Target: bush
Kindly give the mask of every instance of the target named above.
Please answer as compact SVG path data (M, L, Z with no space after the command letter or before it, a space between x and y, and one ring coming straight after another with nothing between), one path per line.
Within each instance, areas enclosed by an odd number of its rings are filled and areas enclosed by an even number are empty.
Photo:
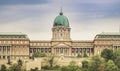
M82 68L88 68L89 66L89 65L88 61L82 61Z
M60 66L56 65L56 66L51 67L47 65L41 67L43 68L41 69L46 70L60 70Z
M36 58L39 57L46 57L46 54L44 53L37 52L32 55L32 58L33 60L36 56Z
M109 49L105 48L107 49L104 49L101 53L101 57L103 57L106 61L114 59L113 58L113 50Z
M1 70L0 71L7 71L6 66L5 65L1 65Z
M82 54L81 56L78 52L77 58L81 58L82 56Z
M34 68L36 69L32 69L29 71L38 71L38 68Z
M85 52L83 55L83 57L88 57L87 53Z
M71 71L69 67L67 66L62 66L61 69L61 71Z

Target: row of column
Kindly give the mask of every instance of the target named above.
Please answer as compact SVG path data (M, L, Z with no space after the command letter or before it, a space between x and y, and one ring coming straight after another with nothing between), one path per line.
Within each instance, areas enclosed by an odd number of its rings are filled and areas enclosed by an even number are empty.
M93 48L54 48L53 53L57 56L62 56L60 55L67 56L77 56L78 54L83 55L86 53L88 57L89 56L93 55L94 51Z
M51 48L30 48L30 53L40 52L43 53L51 53Z
M120 46L115 46L111 49L116 50L120 49Z
M13 47L15 46L0 46L0 59L7 59L8 57L13 58L13 59L17 57L18 58L23 57L27 57L25 56L29 57L29 48L27 47L17 46Z
M70 48L54 48L54 52L55 56L59 56L63 55L66 56L70 56Z
M11 50L12 50L11 54L14 55L29 55L29 47L25 46L26 47L20 46L12 46Z
M93 55L93 48L72 48L72 56L77 56L77 54L84 55L86 52L87 56L89 56Z
M7 59L10 55L11 57L11 46L0 46L0 59Z

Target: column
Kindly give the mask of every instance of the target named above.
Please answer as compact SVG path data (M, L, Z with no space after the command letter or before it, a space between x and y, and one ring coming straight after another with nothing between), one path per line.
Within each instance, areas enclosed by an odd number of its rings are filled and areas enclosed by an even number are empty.
M9 46L10 51L9 49L10 56L10 60L11 58L11 46Z
M89 56L91 56L91 48L89 48L90 51L89 54L90 52Z
M54 54L56 57L56 48L54 48Z
M66 48L67 53L66 51L68 57L69 55L69 48Z
M8 52L8 46L6 46L6 58L7 60Z
M66 50L68 49L64 48L63 49L65 57L67 54L66 53L67 51Z
M51 53L54 54L54 49L55 48L51 47Z
M59 55L60 57L61 49L61 48L59 48Z
M56 47L55 52L56 50L56 56L58 56L58 52Z
M67 48L67 54L69 57L69 49L71 48Z

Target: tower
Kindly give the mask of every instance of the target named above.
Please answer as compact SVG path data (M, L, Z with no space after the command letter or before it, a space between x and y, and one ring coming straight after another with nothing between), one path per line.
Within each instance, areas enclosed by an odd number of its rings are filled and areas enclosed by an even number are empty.
M70 41L71 40L70 35L70 31L69 22L67 17L63 15L62 8L61 11L57 17L55 18L52 30L52 41Z

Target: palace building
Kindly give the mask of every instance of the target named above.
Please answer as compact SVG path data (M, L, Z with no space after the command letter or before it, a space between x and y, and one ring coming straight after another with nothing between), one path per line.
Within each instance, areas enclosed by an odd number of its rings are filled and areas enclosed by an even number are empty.
M59 12L61 13L55 18L54 23L52 29L52 39L48 41L36 40L30 40L26 34L20 33L19 32L15 33L0 33L0 59L5 59L9 58L14 59L23 58L28 59L33 53L38 52L44 53L48 55L51 54L55 56L73 57L77 56L79 54L83 56L85 54L87 54L87 56L91 56L93 55L100 54L103 49L108 48L115 50L118 50L116 49L120 48L120 32L102 32L101 34L97 34L93 40L85 40L83 41L79 40L73 41L71 38L70 33L71 29L68 18L67 17L63 15L63 12Z

